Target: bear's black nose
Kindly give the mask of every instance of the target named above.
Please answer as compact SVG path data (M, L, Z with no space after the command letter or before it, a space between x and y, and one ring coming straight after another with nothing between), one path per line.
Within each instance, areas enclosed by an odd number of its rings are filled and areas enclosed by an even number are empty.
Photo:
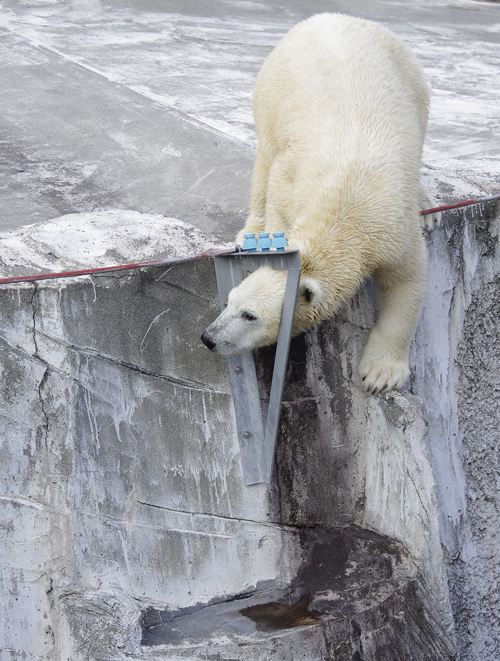
M216 345L212 338L207 332L205 329L201 337L202 342L212 351L213 351Z

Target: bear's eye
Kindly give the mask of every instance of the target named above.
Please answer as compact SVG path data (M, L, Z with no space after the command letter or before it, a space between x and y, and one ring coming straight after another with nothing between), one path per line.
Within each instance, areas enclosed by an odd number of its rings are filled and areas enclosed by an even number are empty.
M249 321L253 321L257 319L257 317L252 313L248 311L246 311L241 314L241 316L242 318Z

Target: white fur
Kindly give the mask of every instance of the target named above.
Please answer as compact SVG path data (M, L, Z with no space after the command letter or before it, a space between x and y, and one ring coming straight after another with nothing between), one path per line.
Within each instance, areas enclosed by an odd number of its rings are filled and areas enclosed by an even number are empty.
M250 215L237 240L241 245L244 233L285 231L291 247L301 250L302 280L294 326L294 335L334 314L355 292L364 279L372 273L379 284L380 314L368 340L357 370L370 393L401 386L408 375L408 349L418 321L426 286L426 256L421 227L430 228L439 222L439 217L422 218L418 213L430 200L419 184L422 147L428 115L428 89L415 58L393 33L376 23L337 14L318 14L292 29L268 57L258 77L254 95L254 112L259 144L252 179L252 199ZM226 310L203 334L211 339L212 350L223 354L239 353L277 341L286 274L266 268L256 271L231 293ZM257 319L246 319L249 309Z

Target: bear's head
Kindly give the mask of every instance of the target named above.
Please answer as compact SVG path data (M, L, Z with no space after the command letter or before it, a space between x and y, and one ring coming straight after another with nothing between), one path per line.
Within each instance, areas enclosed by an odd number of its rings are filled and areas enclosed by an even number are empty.
M230 292L226 306L219 316L204 332L201 338L204 344L215 353L225 355L235 355L245 353L259 347L271 345L277 342L285 291L287 272L277 270L264 266L252 273L237 287ZM294 336L319 322L318 314L323 298L322 286L316 278L301 277L293 330Z

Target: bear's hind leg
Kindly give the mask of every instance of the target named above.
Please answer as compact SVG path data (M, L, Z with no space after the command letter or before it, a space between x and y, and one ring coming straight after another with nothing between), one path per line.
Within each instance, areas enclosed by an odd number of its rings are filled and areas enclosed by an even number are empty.
M358 366L358 372L362 379L365 389L373 394L401 387L409 375L408 357L410 345L416 329L425 295L426 281L426 264L425 247L422 240L412 260L408 260L403 272L399 270L395 272L380 271L374 274L379 287L379 317L371 331Z
M420 217L422 227L428 231L431 231L440 225L441 221L441 212L429 214ZM420 186L419 197L420 207L422 211L427 209L436 208L437 206L435 201L422 186Z

